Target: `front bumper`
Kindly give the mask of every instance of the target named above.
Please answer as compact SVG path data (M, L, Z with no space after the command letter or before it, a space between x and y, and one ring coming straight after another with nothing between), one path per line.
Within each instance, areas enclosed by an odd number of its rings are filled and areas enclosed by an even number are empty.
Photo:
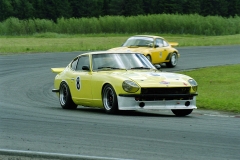
M191 99L180 99L176 98L169 99L149 100L136 100L134 96L126 96L118 95L118 106L119 110L134 110L153 109L197 109L196 104L196 95L198 94L194 94Z

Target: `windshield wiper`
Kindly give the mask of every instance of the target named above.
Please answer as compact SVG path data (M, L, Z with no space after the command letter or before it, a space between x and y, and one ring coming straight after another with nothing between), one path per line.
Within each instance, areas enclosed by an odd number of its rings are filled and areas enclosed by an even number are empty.
M134 67L132 68L130 69L151 69L153 68L145 67Z
M138 48L140 46L136 45L131 45L126 47L133 48Z
M113 67L98 67L98 69L106 70L105 69L107 70L116 69L123 70L127 70L125 68L121 68Z
M130 45L126 47L132 48L145 47L152 47L149 45Z

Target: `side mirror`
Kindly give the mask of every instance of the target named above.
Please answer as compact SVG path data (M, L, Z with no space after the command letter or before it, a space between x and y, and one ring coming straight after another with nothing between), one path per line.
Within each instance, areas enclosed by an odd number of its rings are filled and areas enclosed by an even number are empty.
M154 48L158 48L159 46L160 45L155 45Z
M159 70L161 69L161 65L157 64L153 65Z
M89 71L90 70L88 66L84 66L83 65L82 70L86 70Z
M153 47L153 43L150 43L146 45L149 47Z

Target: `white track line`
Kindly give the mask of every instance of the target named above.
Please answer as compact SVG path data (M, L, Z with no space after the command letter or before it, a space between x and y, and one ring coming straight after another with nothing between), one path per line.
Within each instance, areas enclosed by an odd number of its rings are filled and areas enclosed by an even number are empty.
M38 158L50 158L67 159L90 160L131 160L129 159L116 158L106 157L91 156L83 155L71 154L53 153L44 152L30 151L18 150L0 149L0 155L18 156L22 156Z

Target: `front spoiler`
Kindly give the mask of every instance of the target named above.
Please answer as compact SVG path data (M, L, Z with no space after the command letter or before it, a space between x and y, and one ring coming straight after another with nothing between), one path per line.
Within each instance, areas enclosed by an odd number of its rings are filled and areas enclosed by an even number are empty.
M164 100L146 101L136 101L134 97L118 96L117 95L118 101L118 106L119 110L134 110L153 109L197 109L196 104L196 96L193 96L193 99L185 100Z

